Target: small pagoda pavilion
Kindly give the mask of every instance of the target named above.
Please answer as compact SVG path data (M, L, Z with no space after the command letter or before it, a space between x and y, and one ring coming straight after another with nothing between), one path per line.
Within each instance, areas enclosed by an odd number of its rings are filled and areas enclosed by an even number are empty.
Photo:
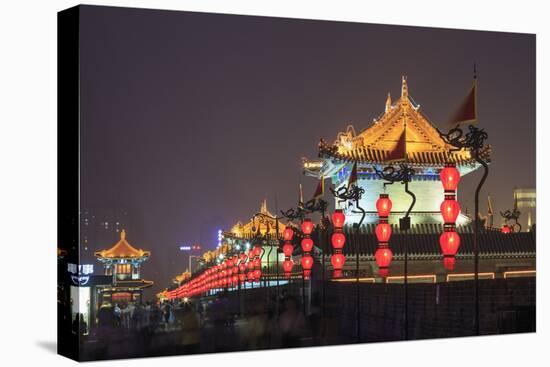
M102 288L103 297L103 301L118 302L141 302L142 298L142 290L152 286L153 282L142 279L140 272L142 263L149 258L151 252L140 249L137 249L127 242L125 229L120 232L120 239L114 246L109 249L95 252L95 256L104 266L106 275L112 276L112 285Z
M447 162L454 162L462 177L480 167L467 150L456 151L441 138L438 131L422 111L419 105L410 97L406 77L402 77L401 97L394 102L388 93L383 114L373 121L372 125L357 134L353 126L348 126L347 130L338 134L332 145L321 139L317 159L303 159L303 168L306 175L318 178L330 178L336 189L347 184L353 165L357 162L357 184L365 190L359 205L368 212L364 220L365 225L377 223L378 219L375 204L380 194L386 192L393 201L392 213L389 219L391 224L396 224L410 206L411 198L404 190L403 185L399 184L388 185L384 188L384 181L379 178L376 171L391 165L398 169L400 164L405 164L416 171L408 188L416 195L417 200L411 215L411 224L443 224L439 208L445 194L439 178L440 172ZM346 224L357 223L361 215L348 210L346 214ZM469 224L472 219L462 213L456 222L459 226ZM481 153L483 159L490 161L491 148L487 145ZM340 207L338 200L335 207Z

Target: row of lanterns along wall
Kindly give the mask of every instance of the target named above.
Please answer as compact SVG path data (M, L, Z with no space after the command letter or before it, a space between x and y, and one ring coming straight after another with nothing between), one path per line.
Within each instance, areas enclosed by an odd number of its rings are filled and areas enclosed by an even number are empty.
M243 252L228 258L221 263L210 267L201 274L173 290L166 293L167 299L171 300L175 299L192 297L196 295L205 294L212 290L219 290L237 287L240 284L247 283L259 282L262 276L261 265L261 259L263 255L263 249L259 246L255 246L247 252Z
M173 291L167 292L167 299L187 297L206 293L211 290L235 287L240 283L251 282L259 282L262 276L261 265L261 257L264 251L260 246L256 246L247 253L243 252L228 259L223 262L208 269L199 276L189 281ZM444 190L444 199L440 207L441 212L444 222L444 230L439 240L442 253L444 257L444 268L450 271L455 269L455 258L460 245L460 237L456 231L456 221L460 212L460 205L456 199L456 193L461 175L454 164L447 164L440 173L440 177ZM392 229L389 223L389 217L392 207L392 202L388 194L381 194L375 205L380 219L375 229L378 245L374 256L379 269L379 276L383 278L387 277L393 256L390 246L390 240L392 233ZM333 278L342 278L345 261L344 250L346 239L343 229L346 217L341 209L336 209L332 215L332 222L334 230L331 239L333 253L331 257L331 264L333 268ZM301 226L303 236L301 242L302 253L301 264L304 278L309 280L314 261L311 254L314 244L311 235L315 226L310 219L304 219ZM283 232L283 245L282 250L285 258L282 264L284 275L290 278L294 263L292 259L294 248L292 242L294 235L294 229L288 225Z

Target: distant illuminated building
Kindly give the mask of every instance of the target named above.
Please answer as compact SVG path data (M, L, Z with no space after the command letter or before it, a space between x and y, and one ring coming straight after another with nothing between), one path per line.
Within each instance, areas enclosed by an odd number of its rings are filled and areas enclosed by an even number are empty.
M153 285L152 281L142 280L140 272L141 268L141 264L149 258L150 252L135 248L126 241L126 231L121 229L119 242L109 249L95 252L95 256L105 266L105 275L112 275L112 285L102 289L103 296L103 300L108 300L112 302L141 302L142 290Z
M405 163L416 172L408 188L416 195L416 204L411 215L411 225L443 224L440 207L444 194L439 177L440 172L447 162L455 163L462 177L480 167L468 151L457 151L443 141L437 130L409 94L406 77L402 78L401 97L393 104L389 93L386 101L385 110L369 127L357 133L351 125L345 132L340 132L335 142L330 144L321 139L319 146L318 159L304 159L303 166L306 175L318 178L330 178L336 189L348 184L352 166L357 163L358 183L365 191L359 205L368 212L364 221L365 225L377 223L375 203L381 193L386 192L393 201L393 208L389 220L394 225L411 204L411 199L400 184L389 185L384 192L383 181L377 176L376 171L390 165L399 166L396 162ZM357 223L362 215L354 212L354 208L344 208L348 224ZM458 226L469 224L472 220L462 213L457 220ZM480 153L483 159L490 161L491 147L487 145Z
M532 225L536 223L536 190L533 188L518 188L514 190L514 197L517 203L517 207L521 214L518 222L522 225L522 229L526 231L531 229Z

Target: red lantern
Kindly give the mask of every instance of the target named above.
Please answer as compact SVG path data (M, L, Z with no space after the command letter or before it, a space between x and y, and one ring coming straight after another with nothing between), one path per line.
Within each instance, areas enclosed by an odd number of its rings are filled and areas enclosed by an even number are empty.
M302 223L301 229L302 227L302 232L306 235L308 235L312 233L314 226L313 222L309 219L306 218Z
M303 270L303 273L304 279L309 279L311 274L311 269L313 265L314 260L313 259L309 254L302 256L301 262Z
M249 270L253 270L255 267L254 263L253 261L249 261L248 264L248 268Z
M336 209L333 214L332 217L332 221L335 228L340 229L343 227L345 220L345 215L341 209Z
M336 250L341 249L344 247L346 238L345 239L345 235L341 232L335 232L334 234L333 232L331 239L332 247Z
M290 244L287 243L283 245L283 252L286 258L292 256L293 251L294 247Z
M258 282L260 280L262 273L260 269L256 269L255 271L254 269L253 275L254 279Z
M244 273L240 273L242 274L239 274L239 278L240 282L244 282L246 279L246 275Z
M242 262L246 261L247 257L245 253L241 253L239 256L240 262Z
M287 226L283 232L283 239L286 241L291 241L293 237L294 233L294 232L292 228L293 227Z
M313 257L308 254L307 254L302 257L301 262L302 268L305 270L311 270L314 262Z
M253 250L253 255L254 257L261 256L262 251L262 247L258 246L255 246Z
M506 234L508 234L512 232L511 227L507 225L503 225L502 230L501 228L501 233Z
M313 241L311 238L307 237L302 239L301 244L302 250L305 252L311 252L311 251L313 247Z
M261 267L261 260L260 258L256 258L256 260L255 258L253 262L254 266L254 267L258 268Z
M460 173L456 168L454 164L447 164L445 168L440 172L440 179L443 185L445 191L449 192L452 191L456 191L460 180Z
M376 207L378 212L378 216L383 218L387 218L389 215L391 211L392 207L392 202L388 194L380 194L380 198L378 199L376 203Z
M441 234L440 239L440 245L442 252L445 257L454 256L457 252L460 245L460 238L458 234L454 230L450 231L446 231Z
M387 247L382 247L377 249L375 253L375 257L377 265L382 269L387 269L389 266L392 260L393 254L391 250Z
M345 262L345 257L343 254L339 253L338 253L331 256L331 263L333 267L334 270L342 270L344 266Z
M248 272L247 275L248 281L251 282L254 280L254 273L252 272Z
M441 213L445 223L451 224L455 223L457 218L460 213L460 207L459 203L455 200L447 199L445 199L442 203L440 207Z
M387 223L380 223L376 226L375 233L379 243L385 243L389 242L392 232L391 226Z
M285 260L282 265L285 273L289 273L291 272L293 267L293 263L292 260Z
M245 263L241 263L239 266L239 270L242 274L243 273L246 271L246 267Z

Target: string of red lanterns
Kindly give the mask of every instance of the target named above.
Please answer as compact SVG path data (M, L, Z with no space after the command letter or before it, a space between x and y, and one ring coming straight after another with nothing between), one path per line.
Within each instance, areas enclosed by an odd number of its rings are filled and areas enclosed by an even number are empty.
M460 205L456 199L456 192L460 179L460 174L454 163L448 163L440 173L440 177L444 190L444 200L440 207L441 213L444 220L444 231L440 237L440 245L444 258L444 268L450 271L455 269L455 257L460 245L460 237L456 231L456 221L460 212Z
M375 232L378 242L378 247L375 253L375 259L379 269L379 273L380 277L385 278L389 275L389 267L393 258L393 254L389 246L389 242L392 233L392 229L389 223L389 217L392 207L392 202L388 194L380 194L380 196L376 203L376 206L379 218L379 222L376 227Z
M345 236L343 232L343 228L345 221L345 215L341 209L336 209L332 216L332 220L334 231L331 238L331 242L333 250L333 254L331 257L331 263L333 267L333 278L342 278L342 272L345 262L345 257L343 254L343 250L346 240Z
M261 257L263 250L261 246L257 245L253 248L252 254L253 256L253 280L256 282L260 282L261 276L262 276L261 265Z
M291 258L294 250L294 246L292 244L292 239L294 235L294 231L290 225L287 225L283 233L283 238L284 242L283 247L283 252L285 259L282 264L284 273L287 278L290 278L293 266L293 262Z
M303 239L301 241L301 246L303 251L303 255L301 261L303 272L304 279L309 279L311 274L311 270L314 262L311 252L313 247L314 242L311 238L311 234L313 230L314 226L313 222L309 219L305 218L302 224Z

